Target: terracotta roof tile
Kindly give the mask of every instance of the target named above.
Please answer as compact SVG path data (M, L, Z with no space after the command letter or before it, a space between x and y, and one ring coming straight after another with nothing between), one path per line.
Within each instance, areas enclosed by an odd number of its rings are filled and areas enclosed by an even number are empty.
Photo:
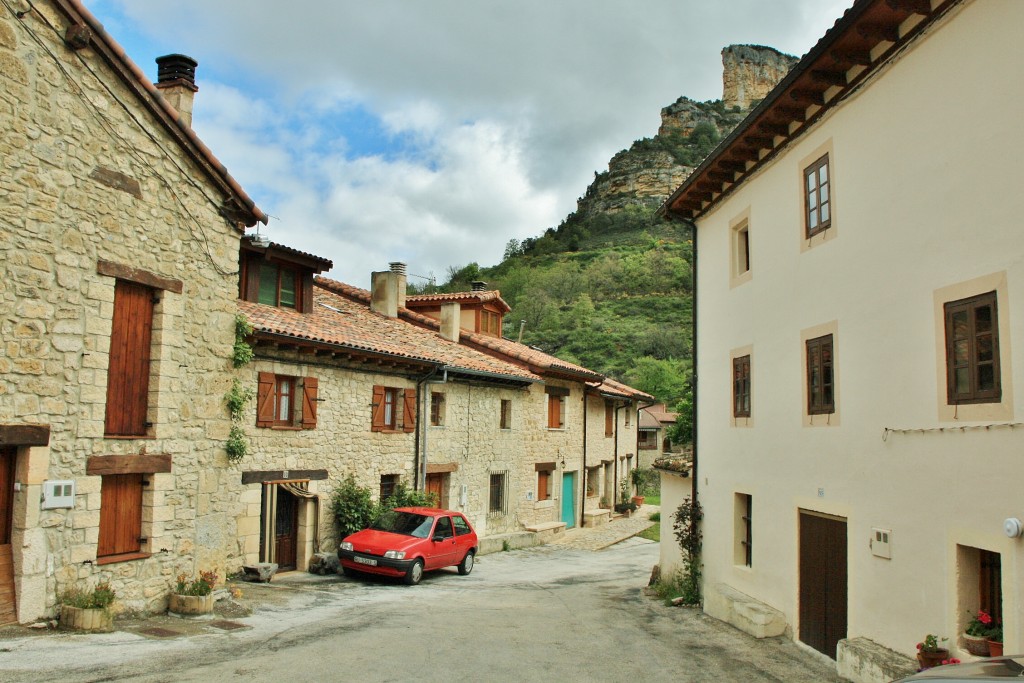
M481 291L412 295L406 298L408 308L417 308L419 304L436 304L453 302L462 303L477 303L496 302L506 313L512 309L501 297L500 290L483 290Z

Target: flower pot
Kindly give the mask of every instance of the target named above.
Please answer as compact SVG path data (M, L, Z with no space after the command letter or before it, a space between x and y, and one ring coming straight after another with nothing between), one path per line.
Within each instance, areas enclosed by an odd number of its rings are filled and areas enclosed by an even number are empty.
M965 649L974 656L985 657L989 656L989 646L987 638L983 636L976 636L964 633L962 637Z
M212 613L214 602L214 597L212 593L207 595L200 596L184 595L171 593L168 612L181 616L195 616L208 614Z
M1000 641L988 640L989 650L989 656L996 657L1003 655L1003 643Z
M65 605L61 605L59 621L62 627L73 630L94 631L108 632L113 630L113 612L107 608L82 608Z
M949 659L949 653L948 649L939 649L932 651L918 651L917 658L922 669L930 668L942 665L942 662Z
M638 507L643 505L644 501L644 496L633 496L631 500L634 504L638 506Z

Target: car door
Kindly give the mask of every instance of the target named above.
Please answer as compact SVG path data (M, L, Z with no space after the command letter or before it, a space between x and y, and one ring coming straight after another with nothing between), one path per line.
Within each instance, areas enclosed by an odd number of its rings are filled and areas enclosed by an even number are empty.
M436 523L431 540L431 555L426 564L428 568L438 568L455 564L460 560L455 557L456 549L456 544L453 525L450 516L439 516Z
M453 515L452 519L455 529L456 537L456 554L455 563L461 562L467 553L476 545L476 536L468 522L462 515Z

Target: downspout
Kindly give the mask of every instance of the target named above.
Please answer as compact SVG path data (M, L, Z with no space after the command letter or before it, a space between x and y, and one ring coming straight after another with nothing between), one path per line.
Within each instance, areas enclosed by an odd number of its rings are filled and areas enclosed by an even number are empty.
M414 451L414 465L416 473L416 479L413 486L414 490L425 490L425 480L427 449L427 430L423 420L425 400L423 388L426 383L437 374L440 366L434 366L428 373L418 379L416 383L417 403ZM444 376L447 381L447 369Z
M698 338L697 334L698 302L698 252L697 229L696 223L689 219L679 218L691 228L692 257L691 270L691 285L692 303L691 326L692 350L692 399L691 414L692 436L691 493L691 503L696 506L698 499L698 424L697 418L698 396Z
M589 403L587 388L584 384L583 397L583 431L582 454L582 470L581 475L582 487L582 491L580 507L580 518L579 528L582 528L584 523L584 515L586 508L587 487L588 481L587 458L587 422Z
M621 405L617 405L614 412L614 431L613 429L614 438L613 451L615 479L616 493L621 489L618 473L618 463L619 465L618 450L619 422L618 415L620 410L625 406ZM625 472L623 472L623 477L625 476ZM620 501L624 503L628 501Z

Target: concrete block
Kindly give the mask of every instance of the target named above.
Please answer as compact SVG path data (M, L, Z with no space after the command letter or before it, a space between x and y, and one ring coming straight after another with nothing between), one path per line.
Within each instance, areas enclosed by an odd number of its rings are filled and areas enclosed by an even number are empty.
M855 683L883 683L912 675L918 668L917 661L884 647L866 638L840 639L837 649L837 673L842 677Z
M705 595L705 611L717 618L757 638L780 636L786 631L787 625L784 613L745 594L725 584L719 584Z

